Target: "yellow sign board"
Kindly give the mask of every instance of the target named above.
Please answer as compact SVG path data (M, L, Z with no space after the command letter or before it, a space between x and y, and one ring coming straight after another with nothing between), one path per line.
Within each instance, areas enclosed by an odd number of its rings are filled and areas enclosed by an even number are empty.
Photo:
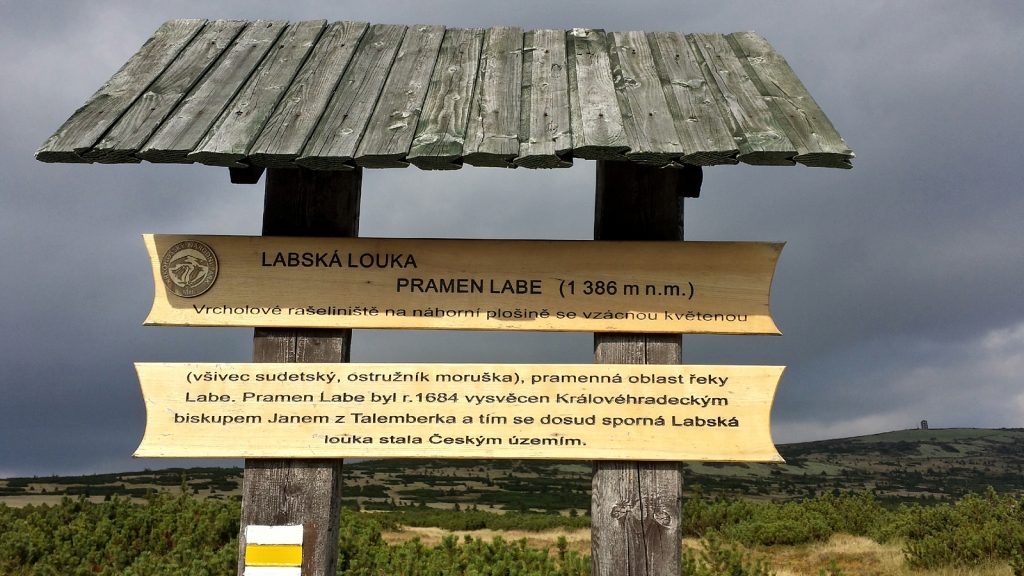
M136 365L147 409L146 431L136 457L365 458L370 457L713 461L782 462L769 434L771 405L783 366L625 365L396 364L174 364L140 363Z
M744 334L779 334L768 307L771 282L782 244L731 242L632 242L327 238L145 235L145 241L153 268L156 295L147 325L570 331Z

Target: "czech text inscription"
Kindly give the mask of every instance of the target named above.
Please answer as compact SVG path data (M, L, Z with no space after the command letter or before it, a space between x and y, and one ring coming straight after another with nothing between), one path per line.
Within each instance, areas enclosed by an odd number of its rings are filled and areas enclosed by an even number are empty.
M761 366L392 364L141 364L136 364L147 408L147 430L136 455L151 457L438 457L752 461L782 461L771 440L769 425L771 404L783 367Z
M782 244L727 242L615 242L287 238L147 235L145 240L154 268L155 300L146 324L166 325L434 329L775 334L779 332L769 313L769 289ZM184 295L161 268L168 252L188 241L208 246L219 267L215 283Z

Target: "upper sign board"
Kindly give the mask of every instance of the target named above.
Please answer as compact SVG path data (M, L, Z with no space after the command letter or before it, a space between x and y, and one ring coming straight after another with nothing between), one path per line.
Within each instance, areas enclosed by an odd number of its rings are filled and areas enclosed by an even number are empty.
M156 295L146 325L497 330L746 334L779 334L768 307L771 282L782 244L741 242L626 242L263 237L145 235L153 271Z

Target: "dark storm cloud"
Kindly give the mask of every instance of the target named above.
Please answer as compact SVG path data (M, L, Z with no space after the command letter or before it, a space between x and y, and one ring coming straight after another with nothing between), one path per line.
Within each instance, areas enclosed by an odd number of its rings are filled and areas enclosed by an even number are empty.
M144 411L132 368L134 361L245 361L250 355L251 330L143 328L153 283L139 235L145 232L259 234L262 186L231 186L224 170L198 166L112 166L44 165L31 154L166 19L184 17L340 19L461 26L517 25L528 29L584 27L721 32L754 29L770 40L787 59L857 154L854 170L728 166L705 169L704 194L686 205L686 235L691 239L787 241L773 286L773 313L784 333L781 337L686 336L683 357L693 363L788 365L772 417L777 442L903 429L926 417L935 426L1020 426L1024 409L1018 376L1024 368L1024 228L1019 223L1024 204L1016 174L1023 120L1017 109L1024 82L1017 73L1024 11L1012 3L833 3L525 2L488 4L459 1L344 4L317 2L163 2L159 4L111 2L6 3L0 25L0 68L6 83L0 95L0 239L3 243L0 433L0 475L65 473L179 465L180 461L132 461L128 458L142 434ZM360 233L369 236L513 238L588 238L592 235L594 164L581 160L569 171L466 169L453 173L427 173L415 169L366 171ZM354 341L354 359L364 361L587 362L593 356L590 335L359 331Z

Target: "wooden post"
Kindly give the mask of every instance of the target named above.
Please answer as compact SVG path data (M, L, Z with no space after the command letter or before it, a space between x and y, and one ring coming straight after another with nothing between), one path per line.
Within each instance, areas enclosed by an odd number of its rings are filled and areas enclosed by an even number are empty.
M681 527L682 469L679 463L653 462L595 462L592 485L592 576L662 576L679 574L681 558ZM688 166L681 169L660 169L625 162L597 161L595 240L683 240L683 198L698 196L702 174L700 167ZM678 334L614 334L596 333L594 337L596 363L649 364L681 364L682 337Z
M338 519L340 511L342 460L305 459L267 460L246 459L244 473L238 575L243 576L247 525L303 525L303 540L301 573L305 576L334 576L337 561ZM267 173L263 234L279 236L357 236L362 170L317 172L304 169L270 169ZM348 362L350 357L351 330L301 330L256 328L254 338L254 362Z

